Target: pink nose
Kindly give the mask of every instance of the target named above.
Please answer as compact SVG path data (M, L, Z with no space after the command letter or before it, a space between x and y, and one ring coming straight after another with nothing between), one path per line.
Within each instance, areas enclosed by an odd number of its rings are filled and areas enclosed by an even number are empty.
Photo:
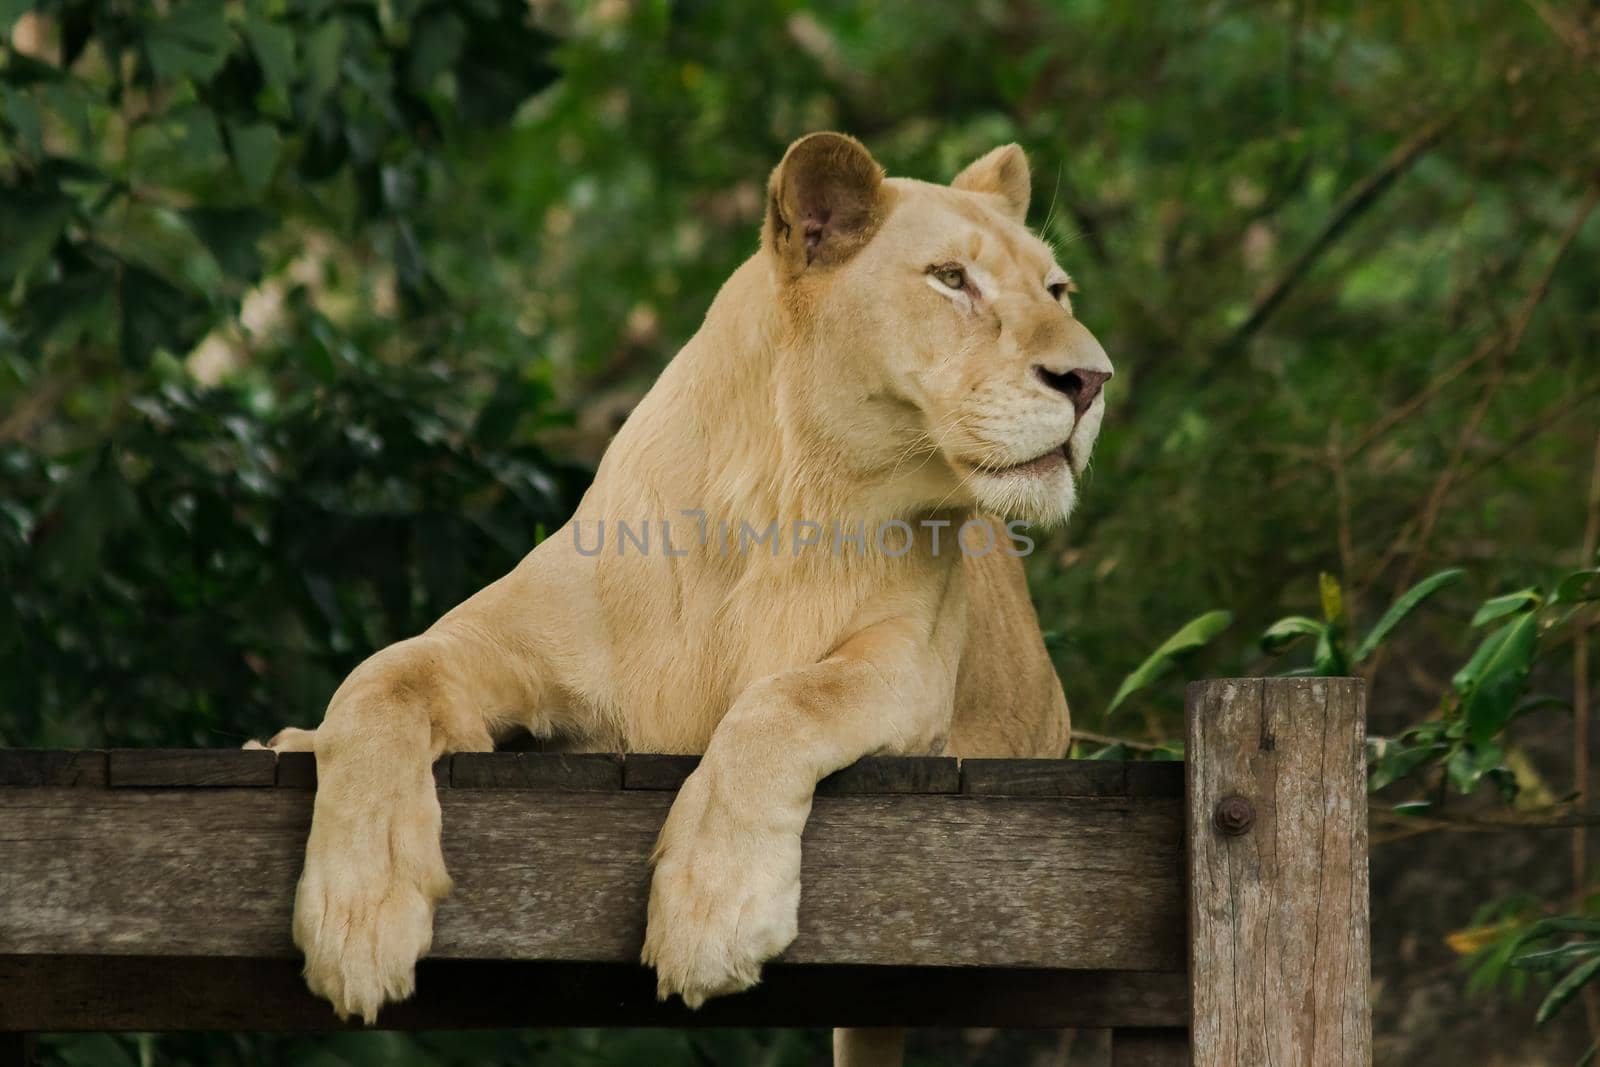
M1077 417L1081 418L1099 395L1106 380L1111 377L1111 372L1081 368L1060 374L1038 364L1034 369L1041 381L1070 400L1074 407Z

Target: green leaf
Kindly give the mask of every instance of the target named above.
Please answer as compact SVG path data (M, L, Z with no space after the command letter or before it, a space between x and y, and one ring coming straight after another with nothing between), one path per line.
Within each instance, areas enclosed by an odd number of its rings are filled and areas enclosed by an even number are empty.
M1202 615L1188 622L1164 642L1137 668L1124 679L1105 712L1108 718L1129 696L1153 683L1175 664L1178 658L1207 644L1231 624L1233 616L1229 611L1217 610Z
M1593 955L1600 954L1600 941L1584 940L1563 945L1556 948L1516 956L1510 961L1512 966L1527 970L1542 971L1559 970L1574 962Z
M1473 746L1461 745L1446 760L1446 772L1451 784L1462 794L1469 794L1475 790L1485 775L1499 766L1503 756L1503 750L1490 741Z
M1436 592L1461 579L1465 573L1463 569L1455 568L1436 573L1422 580L1395 600L1360 643L1354 654L1354 662L1360 663L1369 657L1401 622L1425 600Z
M0 198L0 284L8 284L18 277L26 277L47 257L71 216L72 200L59 195L9 193Z
M1369 792L1376 792L1410 775L1445 751L1445 746L1433 742L1415 746L1405 746L1391 742L1383 745L1377 758L1373 763L1368 785Z
M98 97L78 81L46 83L40 90L46 110L51 113L64 133L70 132L74 140L70 151L75 154L89 154L94 146L89 110L91 101L98 102Z
M1554 986L1541 1004L1536 1014L1536 1024L1542 1025L1559 1012L1571 999L1600 969L1600 954L1576 966L1570 971Z
M338 19L329 19L311 35L304 51L306 110L314 113L339 79L339 70L344 44L344 26Z
M36 160L44 154L43 135L43 113L37 98L30 92L14 87L8 87L4 95L4 115L15 134L16 141L30 157Z
M1509 720L1527 682L1537 648L1537 616L1528 612L1488 635L1465 666L1453 677L1452 684L1461 697L1461 712L1471 738L1478 742L1486 741L1497 733Z
M1600 569L1588 569L1566 575L1559 583L1550 601L1553 604L1576 604L1600 599Z
M425 94L432 90L437 77L457 61L467 36L466 26L458 15L447 11L432 16L418 26L414 37L407 70L407 80L413 92Z
M121 354L125 365L135 368L147 367L152 356L161 349L168 349L179 355L199 336L200 328L196 321L196 307L187 295L160 277L142 268L128 264L121 269L118 289L121 308Z
M113 279L108 271L93 269L69 273L59 282L37 290L29 295L27 309L32 319L30 334L36 343L67 347L75 343L86 333L102 325L106 320L109 310L107 305L113 293Z
M1319 588L1320 600L1324 618L1328 623L1338 623L1344 619L1344 605L1341 585L1337 578L1325 572L1319 575Z
M1269 626L1260 639L1260 646L1267 655L1277 655L1305 637L1320 637L1326 628L1325 624L1305 616L1290 616L1278 620Z
M253 15L243 25L243 32L262 71L263 79L269 89L279 93L287 93L296 73L295 39L290 27Z
M134 183L166 187L192 187L197 190L212 189L217 179L226 178L229 162L215 113L211 109L197 105L186 105L171 110L159 120L137 126L130 135L128 159L129 176Z
M228 142L235 167L251 195L259 195L270 183L278 161L281 145L281 139L276 129L269 123L251 123L229 122L227 126Z
M1330 622L1320 633L1313 656L1313 675L1328 677L1348 675L1349 665L1344 652L1342 638L1342 624L1338 622Z
M1491 598L1482 604L1471 620L1471 626L1478 627L1487 623L1521 611L1531 610L1539 605L1543 598L1542 591L1537 587L1530 587L1525 589Z
M126 1038L119 1039L111 1034L73 1034L62 1039L55 1049L56 1054L70 1067L135 1067L136 1061L123 1045Z
M185 212L184 217L197 237L211 253L225 274L252 283L261 274L261 261L257 246L261 238L274 224L274 218L260 211L247 209L196 209Z
M1587 935L1600 936L1600 920L1571 915L1565 915L1540 920L1525 928L1519 935L1516 941L1518 947L1546 937L1564 933L1574 933Z
M1397 814L1407 816L1424 815L1431 811L1433 807L1432 802L1424 800L1415 800L1395 804L1392 809Z
M231 48L232 36L223 14L222 5L199 1L188 4L150 26L144 36L145 49L152 70L158 80L166 81L180 78L207 81L222 68Z

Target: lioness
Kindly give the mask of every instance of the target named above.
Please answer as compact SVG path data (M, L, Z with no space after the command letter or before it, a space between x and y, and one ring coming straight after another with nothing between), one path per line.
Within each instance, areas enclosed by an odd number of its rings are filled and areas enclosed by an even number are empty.
M998 147L967 167L949 187L886 177L862 144L839 133L816 133L793 143L772 175L759 249L721 288L703 323L618 433L570 524L424 633L372 655L338 688L317 731L283 730L269 747L315 750L320 781L292 927L311 990L371 1023L384 1003L412 993L415 961L430 948L433 908L452 888L440 851L441 816L429 765L445 752L486 750L519 728L593 749L705 754L673 804L656 846L643 961L656 970L660 996L680 995L688 1006L756 984L761 966L796 937L801 834L818 780L870 753L1061 757L1069 741L1068 710L1027 594L1015 536L988 515L1046 524L1066 520L1098 432L1111 363L1071 310L1071 280L1024 222L1030 191L1028 163L1017 145Z

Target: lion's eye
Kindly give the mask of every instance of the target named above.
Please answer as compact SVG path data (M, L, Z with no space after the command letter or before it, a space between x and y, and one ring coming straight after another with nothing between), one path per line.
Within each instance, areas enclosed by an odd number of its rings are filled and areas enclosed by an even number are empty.
M948 288L959 291L966 288L967 282L965 273L960 267L952 266L943 266L932 268L931 272L937 281Z
M1054 267L1046 273L1043 283L1047 291L1058 304L1063 304L1067 295L1077 291L1077 287L1070 277L1059 267Z

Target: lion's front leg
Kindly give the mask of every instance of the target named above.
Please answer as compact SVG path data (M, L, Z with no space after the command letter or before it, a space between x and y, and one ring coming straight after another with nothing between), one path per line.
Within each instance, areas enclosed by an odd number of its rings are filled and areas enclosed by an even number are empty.
M312 992L328 1000L341 1019L354 1015L372 1024L383 1004L408 998L414 990L416 962L431 946L434 907L452 890L440 843L441 813L431 767L438 745L432 739L430 725L419 709L374 701L362 707L337 708L315 738L319 779L312 824L294 905L293 939L305 956L303 974Z
M450 752L491 750L496 726L513 722L535 726L547 683L532 627L507 604L527 599L516 574L478 594L422 635L386 648L360 665L338 689L318 730L284 730L268 744L277 750L313 749L319 775L312 823L294 906L293 938L305 956L304 975L312 991L330 1001L338 1015L374 1022L383 1004L407 998L414 990L416 962L431 946L434 909L452 888L441 848L441 810L432 773L433 761Z
M652 858L655 867L642 961L658 971L658 993L662 1000L677 992L691 1009L698 1007L708 998L742 990L758 983L762 963L781 952L795 938L800 886L800 839L809 803L744 804L712 765L696 771L685 783L668 816Z
M821 663L764 679L747 689L717 728L699 767L686 781L667 818L656 847L643 962L657 970L659 997L679 994L690 1008L709 998L746 989L759 981L761 964L783 951L796 936L800 885L801 837L818 780L871 753L935 751L948 731L956 653L892 623L866 629Z

